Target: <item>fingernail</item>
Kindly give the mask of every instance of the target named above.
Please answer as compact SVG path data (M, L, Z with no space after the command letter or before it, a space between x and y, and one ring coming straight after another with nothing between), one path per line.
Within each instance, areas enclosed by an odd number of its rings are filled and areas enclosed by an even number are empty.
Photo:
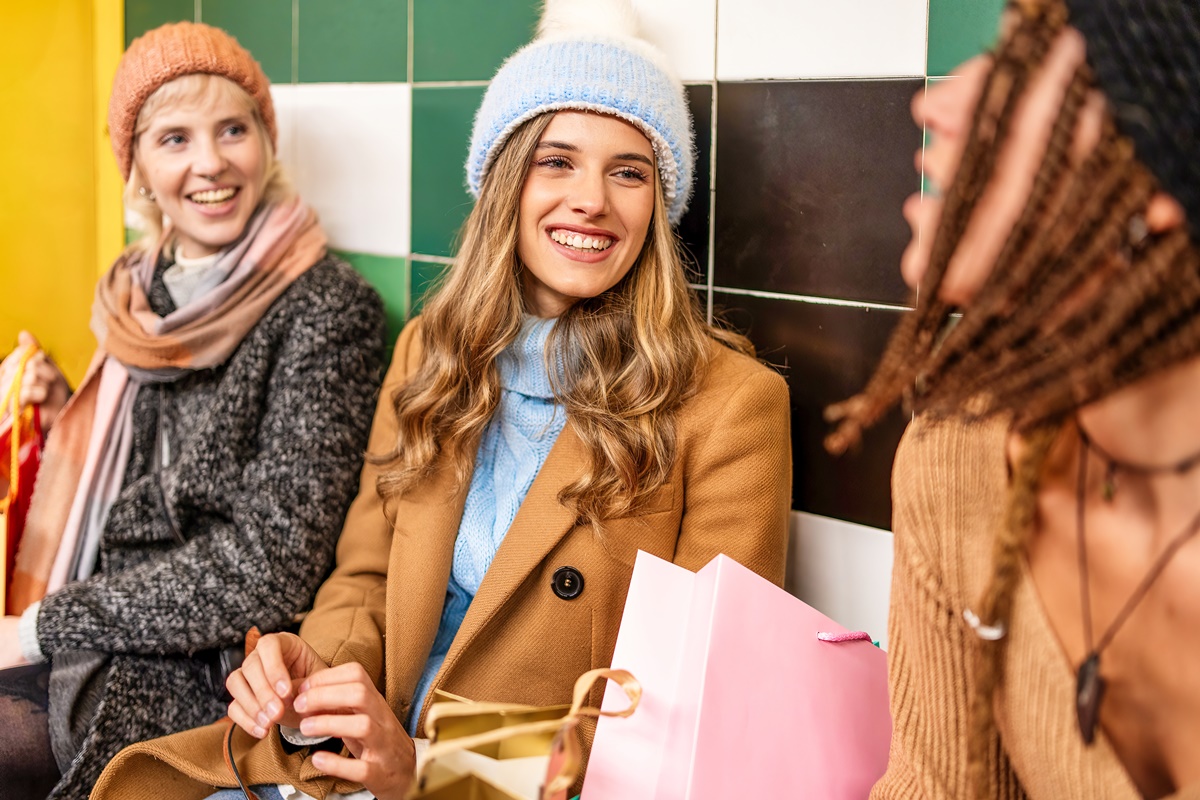
M265 728L260 726L256 726L253 731L253 735L257 738L262 739L266 736L266 732Z
M270 724L270 719L266 713L266 712L261 711L256 715L256 720L260 726L264 727L264 728Z
M309 719L305 719L300 721L300 727L301 733L307 736L312 735L311 730L312 732L313 724L312 722L311 724Z
M310 687L309 681L307 680L302 682L297 691L301 693L308 691Z
M266 710L272 719L281 714L283 709L278 700L272 700L267 703Z
M305 711L307 704L307 699L305 694L298 695L293 704L295 710L301 712Z
M280 680L276 685L276 690L278 694L282 697L286 697L290 690L289 684L285 681Z

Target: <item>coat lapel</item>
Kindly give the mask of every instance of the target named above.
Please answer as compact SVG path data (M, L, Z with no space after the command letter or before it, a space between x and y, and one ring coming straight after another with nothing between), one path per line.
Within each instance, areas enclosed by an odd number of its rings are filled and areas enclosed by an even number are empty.
M410 499L403 499L396 503L387 585L387 638L386 695L393 708L403 708L405 715L431 650L441 618L451 571L454 546L471 477L456 488L452 469L443 467Z
M558 501L559 492L583 474L584 467L588 462L588 453L569 420L548 455L502 542L467 613L442 668L442 675L447 674L480 631L550 552L574 526L575 512Z

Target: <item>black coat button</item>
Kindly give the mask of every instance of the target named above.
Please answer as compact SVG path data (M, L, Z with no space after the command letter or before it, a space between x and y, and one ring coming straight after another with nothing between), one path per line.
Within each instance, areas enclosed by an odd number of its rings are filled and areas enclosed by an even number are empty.
M575 567L565 566L555 571L551 582L551 586L555 594L560 598L566 600L572 600L580 596L584 588L584 580L582 575Z

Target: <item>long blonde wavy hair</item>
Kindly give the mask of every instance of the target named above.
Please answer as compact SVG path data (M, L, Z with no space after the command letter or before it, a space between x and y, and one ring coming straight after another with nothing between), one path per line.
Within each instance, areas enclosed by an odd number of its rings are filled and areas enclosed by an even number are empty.
M140 192L148 185L139 165L138 150L140 138L160 111L178 104L194 104L211 107L229 98L250 115L259 135L266 166L262 202L277 203L294 197L295 191L275 153L256 101L237 84L221 76L197 73L182 76L164 84L148 97L139 111L134 130L132 159L130 174L123 191L124 206L137 217L139 237L129 246L138 251L152 251L161 239L164 223L162 211L155 201Z
M559 501L574 508L578 522L602 531L602 520L636 511L646 498L667 481L676 459L676 415L697 385L708 358L710 339L752 356L755 349L744 336L707 324L686 281L679 242L668 221L659 174L656 168L654 210L644 248L628 274L612 288L595 297L579 300L558 318L545 351L561 354L561 366L550 370L555 395L590 456L584 474L560 493ZM386 467L376 486L384 500L396 499L417 486L445 462L453 469L460 486L470 474L479 440L499 404L502 389L495 360L517 336L526 312L521 265L517 256L520 198L534 151L553 114L544 114L525 123L508 139L483 184L478 201L464 224L458 257L422 314L422 361L416 372L391 398L398 422L398 435L392 452L375 460Z

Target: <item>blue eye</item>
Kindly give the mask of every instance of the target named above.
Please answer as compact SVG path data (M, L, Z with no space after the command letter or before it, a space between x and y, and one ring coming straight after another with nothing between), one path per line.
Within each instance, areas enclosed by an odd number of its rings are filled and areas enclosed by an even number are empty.
M248 130L247 126L239 123L240 124L234 124L227 127L224 132L228 135L233 136L240 136L245 134Z
M625 180L641 182L647 182L647 174L642 171L632 167L620 167L615 173L616 177Z
M570 166L570 162L564 156L554 155L541 159L535 163L539 166L544 166L553 169L563 169Z
M162 145L178 145L182 144L186 141L183 135L178 133L171 133L163 137L160 141Z

